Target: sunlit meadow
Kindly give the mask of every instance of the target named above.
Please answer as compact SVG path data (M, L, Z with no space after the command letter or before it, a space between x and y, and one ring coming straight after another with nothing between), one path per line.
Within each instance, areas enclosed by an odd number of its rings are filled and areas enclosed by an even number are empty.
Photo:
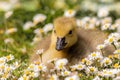
M120 1L118 0L0 0L0 80L120 80ZM57 16L75 17L76 19L76 23L77 27L80 27L86 29L98 29L108 34L108 39L107 37L103 44L98 44L100 45L96 46L96 51L89 53L88 57L85 58L80 61L78 61L78 64L70 65L68 65L69 61L66 59L55 59L47 62L54 64L54 68L50 70L44 64L39 61L37 61L33 63L29 63L29 55L33 53L33 49L37 42L38 42L43 39L46 35L51 34L51 32L53 28L53 21ZM107 57L103 55L104 51L104 48L109 45L110 45L114 46L115 50L112 54L113 55L108 55ZM41 56L44 51L43 49L36 51L37 56Z

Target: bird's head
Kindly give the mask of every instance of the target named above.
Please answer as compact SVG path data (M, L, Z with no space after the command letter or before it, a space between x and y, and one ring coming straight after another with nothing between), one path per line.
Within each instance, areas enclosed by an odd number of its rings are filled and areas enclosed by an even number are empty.
M54 22L54 28L52 34L52 42L55 46L55 49L59 51L64 49L67 48L68 48L75 44L77 40L76 24L76 23L74 18L58 17L60 18L55 19Z

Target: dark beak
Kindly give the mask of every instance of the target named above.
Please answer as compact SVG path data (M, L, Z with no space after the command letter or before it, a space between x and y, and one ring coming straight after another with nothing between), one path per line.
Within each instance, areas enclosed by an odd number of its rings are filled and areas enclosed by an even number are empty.
M57 38L56 46L56 50L60 51L61 50L62 50L67 43L65 43L65 38Z

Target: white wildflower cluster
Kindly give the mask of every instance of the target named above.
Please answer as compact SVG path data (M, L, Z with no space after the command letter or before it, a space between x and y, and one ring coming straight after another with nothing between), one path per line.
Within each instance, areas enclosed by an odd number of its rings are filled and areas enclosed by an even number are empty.
M17 79L20 80L26 80L24 79L28 80L39 77L41 74L44 78L44 75L43 74L47 71L47 67L41 63L39 62L41 61L37 61L33 64L30 64L27 69L24 70L23 75L22 75Z
M15 76L11 73L15 71L14 70L18 68L19 67L19 63L17 61L12 63L13 64L9 64L9 62L14 60L14 56L10 54L11 55L5 56L0 58L0 79L3 80L11 79L11 80L15 78Z
M117 32L120 32L120 21L118 18L113 24L113 21L111 17L97 18L99 17L91 17L87 16L80 19L77 19L76 22L77 26L85 29L95 29L99 27L100 29L104 31L109 30L107 31L112 30L114 30L112 31L117 30Z

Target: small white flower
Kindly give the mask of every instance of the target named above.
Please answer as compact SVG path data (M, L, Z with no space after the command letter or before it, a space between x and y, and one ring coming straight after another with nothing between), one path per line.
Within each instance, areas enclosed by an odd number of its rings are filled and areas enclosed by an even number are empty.
M66 77L65 80L80 80L80 79L77 75L73 75L73 76Z
M78 19L77 18L76 23L78 27L84 27L82 26L86 23L82 21L83 20Z
M62 71L61 74L63 76L68 76L72 73L70 71L64 70L66 71Z
M112 18L110 17L106 17L102 19L101 18L101 22L102 26L106 24L111 24L112 22Z
M103 79L99 79L101 78L97 76L92 80L101 80Z
M40 54L39 55L43 53L44 51L44 49L40 49L36 51L36 54Z
M118 26L118 24L113 24L108 28L111 30L115 30Z
M41 71L46 72L47 71L47 67L45 65L41 64L37 65L35 65L33 69L34 72L38 72Z
M39 24L37 23L45 21L47 17L45 16L47 15L41 14L37 14L33 17L33 21L34 25Z
M67 17L74 17L76 13L76 11L74 10L67 10L64 12L64 16Z
M64 67L68 62L68 60L64 58L63 59L59 59L56 61L55 62L55 68L59 70L63 69Z
M72 66L70 67L77 70L82 70L86 68L86 66L80 63Z
M20 80L30 80L30 77L26 75L24 75L19 78L17 79Z
M116 69L105 69L102 71L98 72L98 74L104 77L116 77L114 76L120 72L120 70Z
M39 72L33 72L29 75L32 76L34 78L40 77L39 76Z
M104 41L104 44L107 45L111 45L114 41L114 37L109 37L108 39Z
M120 49L118 49L113 52L115 54L120 54Z
M106 57L102 60L101 64L105 66L111 65L112 64L112 60L110 58Z
M17 28L10 28L6 30L5 33L6 34L10 34L16 32L17 32Z
M23 30L28 30L35 25L30 21L29 21L27 22L23 25Z
M38 28L34 30L34 33L37 35L42 35L43 31L43 29L39 28Z
M44 33L46 33L52 30L53 28L53 24L51 23L47 23L49 24L46 24L43 28Z
M107 8L103 7L99 9L97 14L99 18L100 17L105 17L109 15L109 12Z
M88 65L90 65L94 62L92 61L87 58L86 58L82 60L82 63Z
M96 48L97 50L101 50L105 48L107 46L104 44L99 44Z
M58 76L56 74L52 74L52 76L50 76L49 80L59 80Z
M0 60L0 64L5 64L6 62L6 58L5 57L1 57Z
M101 61L99 60L103 59L103 57L100 52L95 52L91 53L88 57L90 60L96 60Z
M97 73L98 69L97 68L92 66L88 66L86 69L86 73L94 74Z
M5 18L8 19L13 13L13 11L7 11L5 14Z
M4 2L0 2L0 9L4 11L9 11L13 6L11 3L3 1Z
M101 29L102 30L106 30L110 28L111 24L106 24L102 26Z
M5 44L12 43L15 41L11 38L8 38L4 40L4 42Z
M7 61L13 60L14 58L15 57L11 54L5 57Z

